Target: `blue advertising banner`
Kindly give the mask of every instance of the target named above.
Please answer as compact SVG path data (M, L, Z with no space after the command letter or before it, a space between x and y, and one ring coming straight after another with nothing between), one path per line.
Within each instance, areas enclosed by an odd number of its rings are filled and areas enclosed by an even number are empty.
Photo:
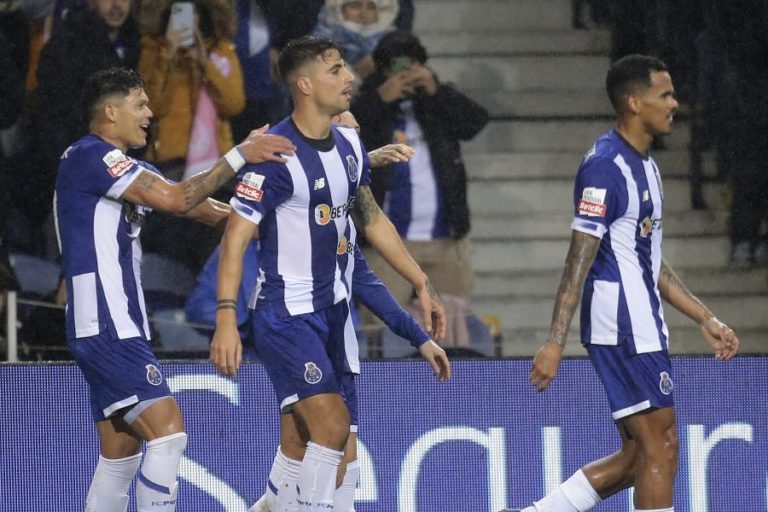
M527 382L530 360L456 360L452 382L438 384L423 361L388 361L364 363L359 383L361 480L356 503L357 512L495 512L506 505L525 506L550 490L582 465L618 449L618 437L601 387L588 360L566 360L549 391L538 395ZM768 358L742 357L728 363L702 358L675 358L673 364L679 435L681 444L675 503L676 510L695 512L765 512L768 508ZM0 365L0 510L46 512L81 511L98 455L97 439L90 418L87 389L75 365ZM165 363L162 369L182 408L190 440L180 471L179 511L244 512L263 491L278 439L277 405L265 372L259 364L246 364L235 380L219 377L208 363ZM599 512L632 511L630 491L625 491L597 506Z

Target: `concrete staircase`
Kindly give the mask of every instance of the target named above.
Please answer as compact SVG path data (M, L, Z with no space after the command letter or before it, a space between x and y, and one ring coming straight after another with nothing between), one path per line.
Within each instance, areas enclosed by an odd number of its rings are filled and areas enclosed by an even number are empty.
M480 315L497 315L502 323L503 356L531 356L545 339L570 235L573 177L582 156L600 134L611 128L613 116L603 85L608 63L610 33L570 29L570 0L418 0L415 29L430 54L430 65L443 81L449 81L488 108L494 118L487 129L463 148L471 183L470 190L477 279L472 308ZM728 268L726 190L713 180L705 185L704 192L709 211L690 210L688 138L689 129L685 120L677 122L674 133L664 140L665 150L653 153L663 173L666 197L664 256L692 290L737 332L746 352L764 352L768 342L768 270L737 271ZM673 353L708 353L696 326L667 305L665 312L670 328ZM585 354L577 340L578 311L570 335L568 354ZM704 162L705 175L714 176L714 159L708 154Z

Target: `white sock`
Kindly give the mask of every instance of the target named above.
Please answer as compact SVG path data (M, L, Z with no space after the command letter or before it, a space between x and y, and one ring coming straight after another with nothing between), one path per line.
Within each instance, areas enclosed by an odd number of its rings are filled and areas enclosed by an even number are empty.
M355 493L360 473L359 461L355 460L347 464L346 471L341 486L336 489L334 495L334 512L355 512L354 505Z
M279 446L269 474L267 486L264 494L259 499L247 512L295 512L299 509L296 501L297 493L296 489L301 462L287 457L282 452Z
M180 461L187 443L187 435L183 433L177 433L152 440L146 443L146 452L139 476L136 488L137 506L137 512L174 512L176 507L176 498L178 490L177 474Z
M302 464L298 479L298 498L299 510L303 512L327 512L333 510L333 500L337 470L343 456L343 452L327 448L309 441Z
M589 482L582 470L578 470L569 479L562 483L553 491L532 506L523 510L523 512L586 512L590 510L602 500Z
M141 461L142 453L119 459L109 459L99 456L99 461L95 470L86 500L85 512L125 512L128 504L128 491Z

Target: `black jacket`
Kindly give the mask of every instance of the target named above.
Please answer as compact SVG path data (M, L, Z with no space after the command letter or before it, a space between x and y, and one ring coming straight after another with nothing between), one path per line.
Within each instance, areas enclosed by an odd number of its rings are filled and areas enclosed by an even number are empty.
M81 104L82 89L88 77L97 71L116 66L136 69L140 53L140 34L138 26L133 18L129 17L121 29L118 40L122 41L125 51L121 59L108 37L107 25L90 9L86 8L69 15L60 31L53 36L42 50L37 72L38 86L36 95L35 116L37 134L41 137L39 147L46 149L47 159L57 161L62 151L87 131Z
M470 229L466 171L461 156L459 141L472 139L489 121L488 111L449 85L439 83L437 92L432 97L423 92L413 96L415 117L420 125L430 152L437 182L445 204L451 234L456 239L464 237ZM361 127L361 137L368 150L392 143L396 117L398 110L398 102L387 104L382 101L376 90L384 82L385 76L375 73L364 82L358 95L353 101L351 109ZM376 200L382 204L392 176L391 166L373 171L371 188Z

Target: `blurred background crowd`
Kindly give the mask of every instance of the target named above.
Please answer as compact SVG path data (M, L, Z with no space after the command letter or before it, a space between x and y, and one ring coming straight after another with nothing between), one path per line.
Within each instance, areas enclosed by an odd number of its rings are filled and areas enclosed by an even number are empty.
M412 162L374 171L374 193L445 300L454 323L448 345L483 355L501 355L493 321L472 308L473 272L467 173L462 158L460 142L472 139L497 115L479 98L471 98L456 87L441 81L429 64L429 55L442 49L424 46L412 29L419 14L419 0L195 0L193 37L171 24L172 0L0 0L0 297L10 289L21 295L63 305L52 204L58 159L67 146L86 133L78 94L90 73L113 66L125 66L141 72L154 114L148 146L132 154L156 165L169 179L180 180L205 168L253 129L280 120L291 111L290 98L274 73L277 54L290 39L307 34L325 35L339 42L349 65L359 78L352 108L368 151L392 142L405 142L418 149ZM715 151L717 181L727 184L727 195L717 198L729 205L730 266L737 269L768 265L768 145L764 141L768 131L768 6L765 0L571 0L571 30L610 32L610 59L637 52L657 55L668 63L690 128L690 208L711 208L703 191L702 154ZM213 316L211 281L215 275L215 250L221 233L181 219L154 214L141 234L146 258L143 279L149 307L156 320L157 348L182 355L205 353ZM27 306L20 311L22 357L29 359L67 358L61 310ZM390 334L362 315L360 330L370 356L404 355L410 347L388 352ZM411 292L372 255L370 263L403 304L411 307ZM228 200L231 187L224 187L217 199Z

